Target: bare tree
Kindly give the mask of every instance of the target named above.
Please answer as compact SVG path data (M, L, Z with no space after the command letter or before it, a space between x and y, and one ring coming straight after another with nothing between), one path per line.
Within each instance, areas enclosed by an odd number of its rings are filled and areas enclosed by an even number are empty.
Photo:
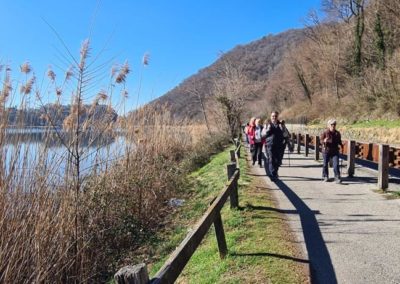
M359 75L362 70L362 54L363 50L362 46L365 29L365 9L367 0L323 0L323 7L328 16L337 19L342 20L348 23L351 23L351 19L354 18L354 37L353 64L353 70L356 75Z
M303 69L297 62L293 63L293 67L299 80L299 82L300 82L304 92L304 96L306 97L310 104L311 106L312 104L312 93L306 80Z
M205 103L205 98L206 94L205 93L207 89L208 81L202 80L204 81L200 81L195 84L189 85L188 86L185 90L190 94L198 99L198 103L200 104L201 111L203 115L204 121L206 125L209 136L210 134L211 136L211 132L206 110Z
M222 64L221 68L217 72L213 87L213 95L217 103L220 105L223 112L225 121L231 138L235 138L239 136L243 110L246 98L257 88L257 85L247 77L243 71L241 66L233 65L229 60L225 59Z

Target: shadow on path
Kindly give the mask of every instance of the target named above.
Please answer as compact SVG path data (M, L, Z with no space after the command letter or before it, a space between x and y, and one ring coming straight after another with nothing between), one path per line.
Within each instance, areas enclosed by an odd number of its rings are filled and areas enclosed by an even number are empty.
M297 168L295 167L300 168L321 168L322 170L322 165L320 164L304 165L306 164L296 164L294 165L284 164L280 167Z
M298 214L300 213L296 210L289 210L276 208L272 207L262 206L255 206L251 204L249 204L245 207L252 210L260 210L269 211L273 211L286 214ZM317 210L318 211L311 211L315 214L319 214L321 213Z
M251 173L253 174L247 174L250 176L259 176L262 177L260 176L264 177L267 175L265 174L255 174Z
M265 253L259 252L261 253L230 253L231 256L254 256L269 257L273 257L290 260L303 263L309 263L309 261L304 259L301 259L289 256L279 254L271 253Z
M310 266L310 275L312 283L337 283L337 279L328 249L323 238L314 212L304 203L302 199L297 196L296 193L281 180L277 180L275 183L282 191L294 206L299 214L303 231L305 243L309 258Z
M289 181L316 181L321 182L322 180L322 178L316 178L306 177L296 176L290 175L292 176L286 176L280 175L280 180L283 180L287 179Z

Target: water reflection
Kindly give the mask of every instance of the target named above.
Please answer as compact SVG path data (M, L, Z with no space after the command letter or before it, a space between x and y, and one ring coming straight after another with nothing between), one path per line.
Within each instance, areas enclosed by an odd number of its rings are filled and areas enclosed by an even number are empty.
M58 185L64 181L67 173L72 173L74 169L74 164L76 160L72 151L73 141L73 137L68 137L69 134L52 132L38 129L20 130L13 129L6 132L5 141L4 145L1 150L3 171L7 175L17 175L19 179L28 179L35 175L40 171L46 174L46 178L49 184ZM80 171L83 176L87 175L94 171L101 171L117 160L124 156L125 152L134 149L134 144L127 141L126 137L120 132L115 132L111 133L89 133L81 136L79 145L80 165Z
M74 135L72 134L61 131L52 131L41 129L19 129L21 130L13 129L8 129L5 134L5 139L6 145L11 144L16 145L22 143L45 143L47 147L51 148L54 147L59 147L63 144L69 145L74 139ZM114 143L116 136L122 136L122 132L111 132L103 133L91 132L87 132L79 136L80 141L79 143L81 147L90 147L105 146Z

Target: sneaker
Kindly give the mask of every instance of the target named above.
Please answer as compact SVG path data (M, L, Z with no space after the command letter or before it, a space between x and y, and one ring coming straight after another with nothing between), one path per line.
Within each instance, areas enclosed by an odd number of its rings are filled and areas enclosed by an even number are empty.
M255 164L254 160L252 163L253 167Z
M262 168L263 168L262 164L259 164L259 167Z
M335 183L339 184L343 181L338 177L336 177L335 179Z
M328 182L329 180L329 178L328 177L324 177L323 180L323 182Z

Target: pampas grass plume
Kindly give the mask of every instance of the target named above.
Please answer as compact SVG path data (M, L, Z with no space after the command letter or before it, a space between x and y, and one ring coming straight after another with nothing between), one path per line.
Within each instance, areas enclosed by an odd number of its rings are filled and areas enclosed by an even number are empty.
M65 79L66 81L70 79L71 76L72 78L73 74L72 67L71 67L66 71L65 75Z
M149 65L149 61L150 55L148 52L146 52L143 57L142 62L142 63L144 66L148 66Z
M47 72L47 76L49 77L51 81L55 81L56 75L54 71L52 70L51 66L50 66Z
M103 101L107 100L108 96L106 91L105 90L101 90L98 94L97 96L98 100L102 100Z
M121 83L125 82L127 74L131 71L130 70L128 62L126 61L120 70L115 80L116 83Z
M32 69L29 62L24 62L26 63L23 63L20 67L21 72L26 74L30 73Z

